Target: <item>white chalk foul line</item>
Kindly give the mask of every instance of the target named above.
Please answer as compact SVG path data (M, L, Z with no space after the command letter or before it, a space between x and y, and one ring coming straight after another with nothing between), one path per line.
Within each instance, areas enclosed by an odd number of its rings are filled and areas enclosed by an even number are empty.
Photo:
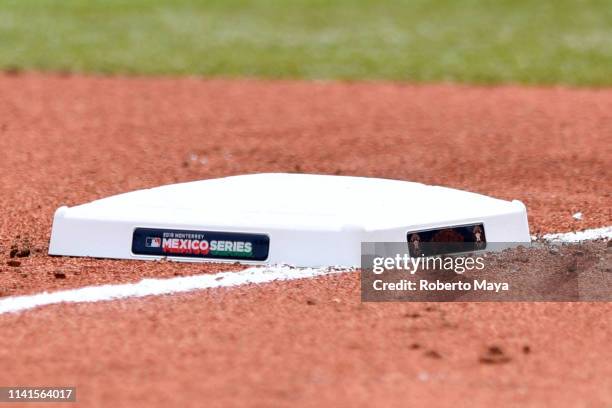
M113 284L98 286L91 286L49 293L45 292L39 294L9 297L0 300L0 314L23 311L41 306L63 303L74 303L106 301L110 300L187 292L202 289L206 289L238 286L248 284L259 284L282 280L282 281L309 278L348 271L351 269L337 269L323 268L319 269L307 268L293 268L285 266L277 266L273 267L254 267L239 271L171 278L167 279L144 279L137 283L123 284Z
M607 226L609 227L604 227L595 229L591 229L582 231L565 233L549 234L543 235L541 238L546 241L550 242L569 243L575 243L585 241L601 239L612 239L612 226Z
M137 283L91 286L49 293L45 292L33 295L17 296L0 299L0 314L23 311L41 306L63 303L73 303L105 301L119 299L178 293L204 289L238 286L248 284L259 284L282 280L289 280L310 278L349 271L352 269L314 268L295 268L284 266L254 267L240 271L162 279L145 279ZM612 239L612 226L576 232L544 235L540 238L550 242L571 243L599 239Z

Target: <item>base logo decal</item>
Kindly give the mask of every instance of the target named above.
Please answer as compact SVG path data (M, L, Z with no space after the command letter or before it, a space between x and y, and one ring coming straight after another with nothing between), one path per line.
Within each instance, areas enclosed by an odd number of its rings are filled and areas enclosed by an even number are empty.
M477 251L486 249L486 238L483 223L474 224L459 226L452 226L434 229L410 232L407 233L407 238L410 256L412 257L425 256L433 256L456 253Z
M201 231L143 228L136 228L133 233L132 248L134 254L162 256L187 257L214 259L221 259L263 261L268 258L269 248L269 236L262 234L241 233L235 232Z

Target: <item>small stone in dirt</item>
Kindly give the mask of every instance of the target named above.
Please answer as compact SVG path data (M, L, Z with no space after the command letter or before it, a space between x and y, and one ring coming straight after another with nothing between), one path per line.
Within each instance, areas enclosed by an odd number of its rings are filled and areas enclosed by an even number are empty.
M10 258L14 258L16 256L19 251L17 248L12 248L9 254Z
M437 351L433 350L429 350L424 353L424 355L427 357L435 359L441 359L442 357Z
M54 277L57 279L64 279L66 278L66 274L62 271L58 271L54 272Z
M567 268L568 272L572 272L570 273L576 272L577 268L577 261L575 258L571 260Z
M582 220L583 216L584 215L580 212L577 212L572 215L572 217L576 220Z
M553 246L549 248L549 253L555 255L560 253L558 252L560 252L558 247L557 246Z
M21 258L30 256L31 252L29 248L25 248L16 253L16 256Z
M307 305L316 305L316 301L313 299L307 299L307 302L306 300Z
M8 266L15 267L19 267L21 264L21 262L16 260L9 260L7 263Z

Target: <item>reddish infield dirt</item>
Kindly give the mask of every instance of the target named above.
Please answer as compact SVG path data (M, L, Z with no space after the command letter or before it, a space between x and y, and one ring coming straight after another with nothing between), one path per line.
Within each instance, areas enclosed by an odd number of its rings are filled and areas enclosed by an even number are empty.
M2 385L46 384L77 385L77 397L82 406L150 407L187 406L333 406L393 406L480 407L499 406L608 407L612 399L612 353L610 347L612 303L502 303L466 303L444 304L412 303L362 304L359 299L359 275L355 273L307 280L114 302L52 306L15 315L0 315L0 361L5 369L0 372Z
M73 205L121 192L163 184L251 172L278 171L377 176L445 185L526 202L534 235L612 225L612 143L612 90L352 83L233 80L110 78L25 74L0 77L0 296L154 277L196 274L239 268L225 265L188 265L48 257L46 253L53 212L59 205ZM197 406L213 400L220 405L404 405L411 404L485 406L500 402L505 405L609 406L612 402L611 304L360 304L357 273L323 278L110 303L52 306L15 315L0 315L0 365L11 368L0 373L0 385L77 385L81 405ZM571 217L577 210L585 214L580 222Z

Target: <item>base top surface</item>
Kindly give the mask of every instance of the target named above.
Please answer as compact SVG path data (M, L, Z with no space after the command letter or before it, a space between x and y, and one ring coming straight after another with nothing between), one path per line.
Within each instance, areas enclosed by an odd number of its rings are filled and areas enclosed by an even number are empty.
M385 228L395 224L408 222L429 223L447 219L480 217L506 211L517 204L479 194L454 189L411 182L383 179L341 176L272 173L236 176L176 184L121 194L68 209L71 216L87 218L137 220L150 219L192 223L252 225L321 226L334 227L352 225L367 229Z

